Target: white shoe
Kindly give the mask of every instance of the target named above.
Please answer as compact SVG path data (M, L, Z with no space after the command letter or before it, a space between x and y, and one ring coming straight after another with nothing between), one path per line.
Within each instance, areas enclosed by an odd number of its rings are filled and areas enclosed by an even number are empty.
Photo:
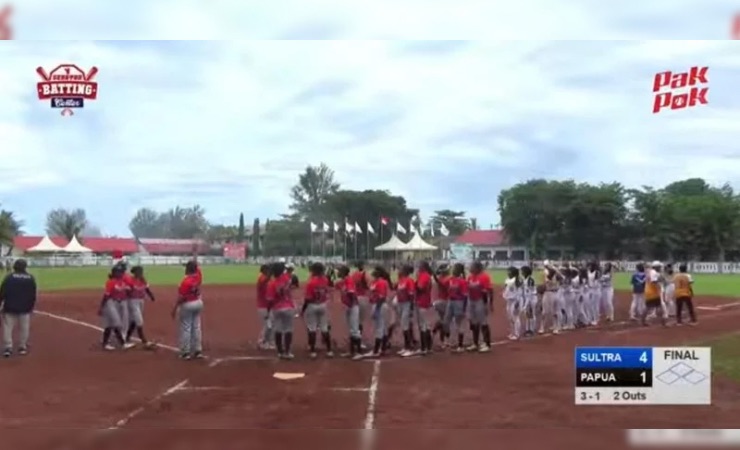
M541 328L541 329L538 330L538 334L542 335L545 334L545 330Z
M466 348L466 350L471 352L474 351L478 351L478 350L480 347L474 344L472 344Z
M127 350L132 348L136 346L136 344L132 342L127 342L123 344L122 348L123 350Z
M328 351L325 356L328 358L333 358L334 356L334 352L332 351Z
M402 349L397 352L398 357L399 356L404 356L402 355L408 351L409 350L405 349Z
M361 360L365 358L365 355L361 354L357 354L353 356L350 358L354 361L358 361Z
M491 347L488 346L488 345L482 344L478 350L479 353L486 353L491 351Z
M515 335L509 335L508 338L510 341L515 341L519 340L519 337Z
M318 355L316 352L311 352L310 354L310 358L312 359L316 359Z
M114 346L110 344L107 344L102 348L106 351L111 351L115 350L115 348Z

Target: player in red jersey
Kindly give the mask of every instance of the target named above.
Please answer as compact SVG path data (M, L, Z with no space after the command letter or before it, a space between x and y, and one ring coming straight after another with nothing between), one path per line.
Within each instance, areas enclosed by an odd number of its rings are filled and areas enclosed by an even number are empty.
M263 350L275 350L271 314L266 294L268 282L270 281L270 266L263 264L260 268L260 273L257 280L256 287L257 309L258 316L262 327L258 340L258 349Z
M102 317L104 324L102 346L104 350L114 350L115 348L110 343L110 339L111 335L115 336L122 349L128 349L134 346L134 344L125 342L122 330L128 320L121 318L127 315L127 300L130 294L130 286L124 278L125 273L125 269L122 265L117 265L112 268L105 286L104 294L100 304L98 313Z
M371 310L371 316L373 327L374 342L372 351L364 355L366 357L378 357L382 356L383 350L387 347L387 343L389 339L388 330L388 309L387 300L391 287L390 276L384 267L378 265L373 271L373 279L370 285L369 294L369 302Z
M415 318L420 334L420 346L421 354L425 355L431 352L433 343L432 334L432 323L434 319L435 311L432 304L432 270L430 264L426 261L422 261L419 266L416 279Z
M464 344L464 332L463 323L465 318L468 300L468 285L465 276L464 264L457 263L453 266L452 275L448 281L449 300L443 325L447 335L451 337L451 330L453 323L457 334L457 345L455 352L460 353L465 351Z
M433 303L434 309L437 315L437 321L432 331L435 334L439 334L440 342L443 348L446 347L449 336L446 329L443 325L449 299L449 286L450 272L449 267L445 264L438 268L437 273L432 273L434 280L437 285L437 293L436 298Z
M395 287L400 326L403 336L403 348L398 352L399 356L406 357L411 356L415 354L412 331L412 321L416 292L416 284L411 276L414 270L412 266L408 265L403 265L399 271L398 277L398 281Z
M361 336L364 334L364 324L370 320L371 310L369 299L369 288L370 284L364 266L364 262L360 261L355 263L356 271L351 274L354 283L357 295L359 310L359 324ZM364 347L361 342L362 347Z
M489 311L492 310L493 289L490 277L484 270L481 262L475 261L471 267L471 272L467 279L469 295L469 317L473 339L473 345L467 348L470 351L489 352L491 348L491 334L488 322ZM484 342L481 346L480 342L481 334Z
M271 278L267 286L266 292L266 296L272 317L275 341L279 359L293 359L294 356L291 351L293 336L293 322L295 315L295 305L291 293L291 276L286 272L285 263L281 262L271 264Z
M345 317L350 336L349 340L350 346L349 356L356 360L362 358L360 323L360 308L358 302L355 283L353 278L350 274L350 269L346 266L340 266L337 271L338 279L335 284L335 288L339 291L341 303L345 306Z
M301 314L304 318L308 332L308 340L310 356L313 360L317 357L316 344L317 332L321 333L322 340L325 347L327 357L333 357L332 342L329 330L329 320L327 307L329 299L329 290L333 283L329 279L326 275L326 271L325 267L322 263L316 262L309 267L310 277L306 284L304 302Z
M173 318L178 317L180 359L187 360L204 358L202 351L202 337L201 318L204 305L201 294L202 280L202 271L194 258L185 264L185 275L178 288L178 298L171 313Z
M149 298L154 303L155 298L144 275L144 270L142 266L135 266L130 269L132 275L125 280L130 285L130 297L128 301L128 306L130 322L126 335L126 342L130 342L134 331L146 349L151 349L155 347L155 343L147 340L143 329L144 323L144 319L143 315L145 298Z

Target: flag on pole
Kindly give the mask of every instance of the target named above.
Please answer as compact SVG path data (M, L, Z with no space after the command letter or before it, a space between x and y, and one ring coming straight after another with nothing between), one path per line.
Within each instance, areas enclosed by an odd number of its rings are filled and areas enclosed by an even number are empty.
M407 232L406 228L401 225L401 224L397 222L396 227L396 232L406 234Z
M440 230L439 230L442 235L446 237L447 235L448 237L450 233L449 231L444 224L445 223L441 223L440 226Z
M340 227L338 223L334 222L333 221L334 232L338 232L340 231Z
M330 227L325 221L323 224L323 231L324 233L328 233L330 231Z
M363 232L359 224L355 221L354 225L354 229L356 233L362 234Z
M353 226L348 222L345 222L345 231L348 233L352 233L354 229L353 230Z
M312 222L310 222L310 231L313 233L317 232L317 228L318 228L316 224Z
M375 235L375 231L370 222L367 222L367 231L370 235L371 234Z
M386 226L390 223L390 219L384 216L381 216L380 220L382 225Z

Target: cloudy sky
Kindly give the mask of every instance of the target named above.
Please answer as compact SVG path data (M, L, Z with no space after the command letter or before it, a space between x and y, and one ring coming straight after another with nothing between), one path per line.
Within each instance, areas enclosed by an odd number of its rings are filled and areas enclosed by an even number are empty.
M274 2L176 0L113 2L70 0L55 10L44 0L23 0L14 13L16 41L0 43L0 84L3 88L0 122L0 204L25 219L27 234L42 233L46 211L55 207L83 207L106 234L128 235L127 223L136 209L145 206L163 210L174 205L202 204L213 222L233 222L241 211L248 217L273 217L287 209L290 188L305 165L326 162L347 189L388 189L403 196L425 216L442 207L466 211L484 226L497 221L496 198L500 190L532 177L571 178L591 182L618 180L630 186L661 185L683 177L702 176L716 183L729 181L740 188L740 43L729 41L654 41L648 39L727 39L735 1L662 0L612 3L581 0L497 2L469 0L463 10L457 0L413 0L353 2L291 0ZM98 67L99 99L69 119L35 97L36 67L50 69L65 62ZM652 114L652 83L655 72L688 70L692 66L709 66L709 106ZM238 38L242 41L203 41Z

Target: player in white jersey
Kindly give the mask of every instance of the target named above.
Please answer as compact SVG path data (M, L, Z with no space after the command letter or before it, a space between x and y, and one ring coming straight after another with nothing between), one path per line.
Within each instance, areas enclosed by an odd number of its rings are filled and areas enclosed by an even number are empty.
M542 305L542 315L539 330L539 334L544 334L549 324L549 328L553 334L560 334L562 320L561 316L562 310L562 299L559 293L559 288L561 277L558 272L554 267L547 267L545 278L545 290L543 294Z
M613 278L613 267L610 262L606 262L601 273L600 280L600 294L601 312L607 322L612 322L614 319L614 308L613 301L614 295Z
M587 286L586 293L584 293L585 299L587 301L588 321L589 325L594 326L598 326L599 314L600 316L599 308L601 293L600 279L599 266L597 262L592 262L588 264L587 277Z
M668 317L674 317L676 314L675 290L673 264L666 264L664 268L661 286L662 286L662 306Z
M508 340L518 340L521 335L521 310L523 299L523 282L519 275L519 269L514 267L510 267L507 272L508 276L505 281L502 295L506 304L506 311L510 329Z
M563 276L563 280L561 286L561 292L563 303L563 330L572 330L575 328L576 314L576 302L572 280L574 276L574 269L573 269L568 265L561 269L561 273ZM575 276L577 279L577 273L576 271Z
M524 312L525 320L525 327L524 337L530 337L534 336L537 329L537 315L538 301L537 286L533 276L531 267L527 266L523 266L521 269L521 274L523 278L523 294L523 303L522 308Z

